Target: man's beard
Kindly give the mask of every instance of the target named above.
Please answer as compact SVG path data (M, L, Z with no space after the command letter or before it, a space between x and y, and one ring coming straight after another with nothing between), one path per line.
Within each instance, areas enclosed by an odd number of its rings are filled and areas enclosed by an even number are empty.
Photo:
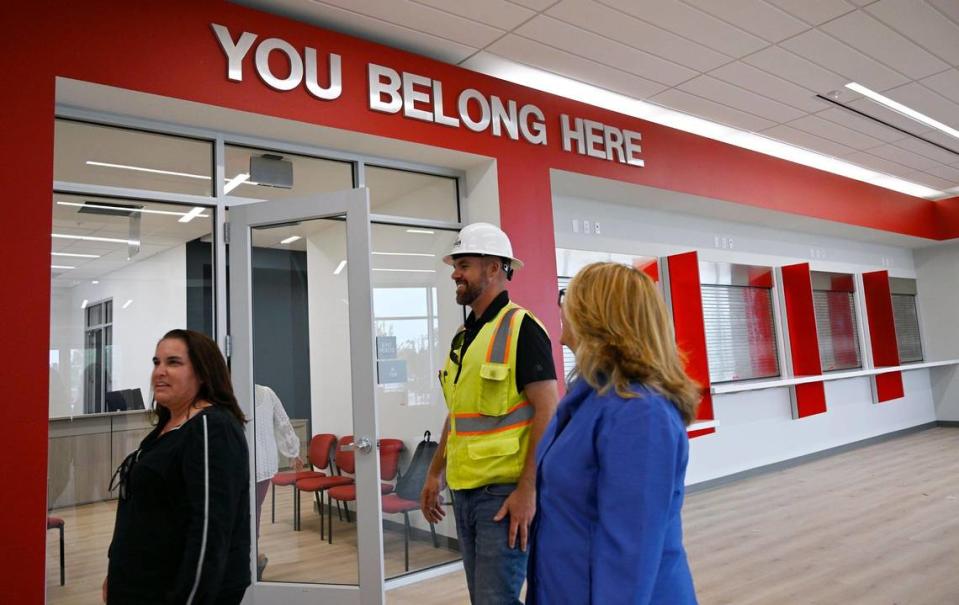
M489 281L484 275L476 285L472 284L467 281L463 281L464 289L462 292L456 291L456 300L457 304L465 306L470 305L479 297L489 284Z

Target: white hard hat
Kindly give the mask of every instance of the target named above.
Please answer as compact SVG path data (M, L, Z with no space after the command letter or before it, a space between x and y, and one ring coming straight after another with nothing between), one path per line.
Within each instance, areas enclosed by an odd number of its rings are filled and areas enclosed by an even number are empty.
M512 247L508 237L501 229L489 223L480 222L467 225L460 231L450 253L442 259L447 264L452 265L455 256L464 255L475 255L499 257L510 260L512 269L519 269L523 267L523 262L513 256Z

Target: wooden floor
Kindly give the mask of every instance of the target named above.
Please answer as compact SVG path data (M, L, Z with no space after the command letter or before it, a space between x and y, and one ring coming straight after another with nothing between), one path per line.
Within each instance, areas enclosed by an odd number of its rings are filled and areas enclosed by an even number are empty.
M957 605L959 599L959 429L937 428L688 496L684 511L685 539L699 599L703 605ZM50 603L94 603L102 577L111 528L103 519L112 519L112 504L101 504L98 511L57 512L68 520L67 587L59 588L56 531L48 533L48 595ZM435 605L468 602L463 574L455 573L390 591L386 601L396 605ZM283 562L284 524L270 525L266 515L262 540L275 574L290 573L295 561ZM402 537L396 532L387 532L388 569L402 569ZM415 543L417 564L451 555L426 543ZM351 549L349 525L335 525L335 548ZM69 543L72 533L86 535L84 545ZM303 536L310 536L309 521L305 521ZM304 519L308 509L304 498Z

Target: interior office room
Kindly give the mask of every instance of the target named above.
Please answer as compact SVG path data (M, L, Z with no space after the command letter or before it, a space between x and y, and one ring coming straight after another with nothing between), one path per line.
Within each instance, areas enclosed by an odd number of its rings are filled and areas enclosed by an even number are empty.
M948 603L956 593L956 490L947 479L959 468L959 330L954 301L959 291L959 7L949 0L708 1L502 0L488 3L212 0L208 2L31 4L6 9L4 178L5 271L3 373L10 397L0 409L5 500L0 575L18 603L99 603L117 504L111 474L154 427L151 361L157 341L171 328L188 328L210 335L228 358L241 408L250 416L259 386L276 393L310 469L347 478L350 490L285 482L294 461L281 453L252 555L270 556L244 603L462 603L468 600L453 515L430 525L416 506L393 493L427 431L437 440L448 412L436 376L467 310L456 304L446 256L464 225L482 220L503 227L524 267L509 285L510 297L535 313L550 334L558 375L572 371L576 356L561 345L557 293L589 262L614 261L647 272L663 294L688 374L703 387L697 417L691 426L684 539L700 603ZM340 447L363 439L380 444L374 456ZM271 426L246 426L249 444Z

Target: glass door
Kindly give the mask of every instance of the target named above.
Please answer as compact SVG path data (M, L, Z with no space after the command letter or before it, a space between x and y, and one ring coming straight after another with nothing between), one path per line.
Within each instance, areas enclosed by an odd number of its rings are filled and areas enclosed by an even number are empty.
M231 365L238 398L248 416L247 434L255 483L252 512L259 508L259 527L251 527L257 545L253 571L260 576L253 589L253 603L296 603L379 604L384 602L383 532L381 522L380 458L377 454L370 228L368 189L357 189L306 198L277 200L229 208ZM298 474L297 456L306 465Z

